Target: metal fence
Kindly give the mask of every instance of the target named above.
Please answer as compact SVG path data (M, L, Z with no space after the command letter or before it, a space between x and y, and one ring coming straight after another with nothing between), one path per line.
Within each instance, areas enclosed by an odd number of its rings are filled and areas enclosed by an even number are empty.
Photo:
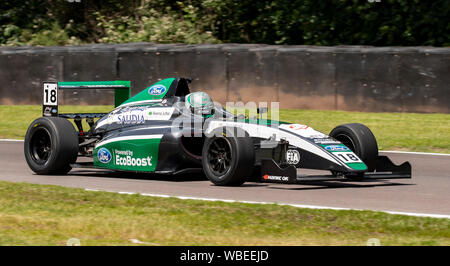
M450 48L414 47L361 47L357 46L339 47L286 46L244 44L195 45L137 43L110 45L92 45L57 47L0 47L0 104L40 104L42 96L41 82L45 81L132 80L132 95L163 78L181 76L193 78L192 89L209 92L214 100L224 103L228 101L279 101L282 108L326 109L383 112L433 112L450 113ZM108 93L93 91L65 91L61 98L64 104L107 104L113 102L112 92Z

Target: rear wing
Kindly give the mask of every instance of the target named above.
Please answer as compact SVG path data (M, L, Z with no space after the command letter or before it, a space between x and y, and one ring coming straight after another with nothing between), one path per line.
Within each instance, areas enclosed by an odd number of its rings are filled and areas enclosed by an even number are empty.
M130 98L131 81L84 81L80 82L43 82L43 116L74 116L66 118L72 118L76 116L83 117L100 117L94 114L70 114L58 115L58 91L61 89L114 89L114 101L115 107L119 106L123 102Z
M82 119L86 119L86 121L90 127L88 134L89 135L94 125L94 118L100 118L107 114L105 113L76 113L58 114L58 90L63 89L114 89L114 100L115 108L130 98L131 81L84 81L82 82L43 82L43 116L53 116L62 117L68 119L74 119L74 122L77 127L79 136L85 136L82 124Z

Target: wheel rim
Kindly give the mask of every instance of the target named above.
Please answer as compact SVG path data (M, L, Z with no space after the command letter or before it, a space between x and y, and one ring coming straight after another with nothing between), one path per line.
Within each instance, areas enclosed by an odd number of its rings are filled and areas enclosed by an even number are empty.
M208 162L210 170L217 176L221 176L228 172L231 166L232 159L231 146L229 142L226 138L215 138L211 143L208 152Z
M31 138L30 143L30 153L33 160L38 164L45 164L49 158L51 154L51 140L49 132L44 128L38 128L34 133Z

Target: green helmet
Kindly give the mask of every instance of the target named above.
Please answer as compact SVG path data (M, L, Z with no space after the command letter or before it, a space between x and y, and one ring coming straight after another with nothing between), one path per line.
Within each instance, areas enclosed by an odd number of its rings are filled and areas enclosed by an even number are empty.
M209 117L213 115L214 113L214 106L213 102L211 98L207 93L203 92L194 92L187 95L186 95L185 99L185 103L186 107L190 112L194 114L201 115L204 117Z

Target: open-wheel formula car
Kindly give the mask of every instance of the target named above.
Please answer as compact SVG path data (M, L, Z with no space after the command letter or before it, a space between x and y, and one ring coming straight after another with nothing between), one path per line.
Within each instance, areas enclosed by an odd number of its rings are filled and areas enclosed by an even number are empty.
M67 174L74 167L108 169L120 171L167 174L182 178L180 174L202 170L208 179L216 185L240 185L255 176L264 182L299 183L307 181L349 180L360 181L372 179L411 178L411 165L407 162L397 166L387 157L378 155L378 148L376 140L370 129L360 123L339 125L328 135L319 132L305 125L262 119L262 114L268 110L258 109L258 116L252 118L232 113L214 103L209 95L203 92L191 92L189 86L190 78L167 78L156 83L130 98L130 81L62 82L44 82L43 116L32 122L26 134L24 148L27 163L36 174ZM110 113L58 113L58 89L115 89L115 107ZM297 173L299 168L328 170L330 175L306 176ZM81 122L85 119L90 128L85 131ZM79 157L89 157L89 161L77 162Z

